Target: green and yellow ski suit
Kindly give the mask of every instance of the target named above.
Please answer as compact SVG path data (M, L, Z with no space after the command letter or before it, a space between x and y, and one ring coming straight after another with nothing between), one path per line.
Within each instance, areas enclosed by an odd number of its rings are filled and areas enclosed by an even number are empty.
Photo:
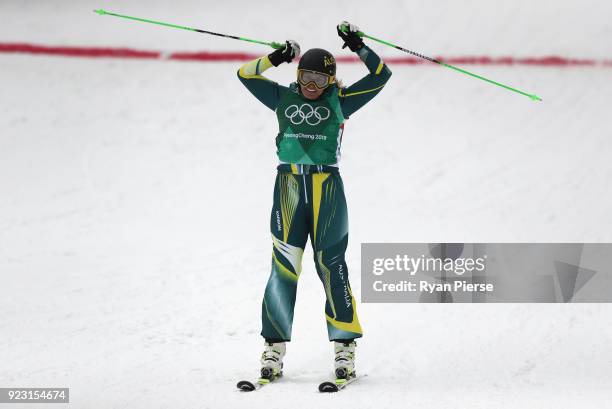
M294 82L287 88L262 76L263 72L272 66L267 56L248 62L239 69L238 77L251 93L266 106L276 112L279 128L276 140L277 152L280 162L275 184L270 226L273 240L272 267L262 303L262 337L275 342L290 341L298 279L300 274L303 251L310 236L317 273L323 284L326 296L325 311L329 340L349 340L362 336L362 329L357 316L356 305L348 278L348 269L344 257L348 241L348 216L343 184L338 169L338 164L345 120L377 95L391 76L391 72L381 59L365 45L357 53L370 72L350 87L342 88L335 83L329 86L317 100L310 100L301 95L299 85Z

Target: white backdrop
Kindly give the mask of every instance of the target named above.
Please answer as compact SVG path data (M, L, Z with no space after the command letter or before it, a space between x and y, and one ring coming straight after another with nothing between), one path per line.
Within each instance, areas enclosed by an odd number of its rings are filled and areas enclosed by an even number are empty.
M358 347L357 370L369 375L341 396L320 396L314 389L332 373L332 349L326 339L323 311L324 295L307 249L298 294L293 339L287 351L284 380L253 395L235 392L235 381L257 375L261 347L259 310L270 262L269 218L275 169L274 140L277 127L273 113L255 100L235 78L239 63L199 63L0 55L0 386L70 386L72 408L258 407L317 406L393 407L408 401L412 407L541 408L600 407L611 399L612 348L611 307L605 304L559 305L440 305L360 304L358 308L365 335ZM466 67L471 70L544 97L542 104L439 67L392 65L393 77L378 97L346 123L341 167L349 203L350 241L347 256L354 293L360 294L359 242L611 242L610 196L612 175L609 110L612 82L611 68ZM97 8L268 40L296 39L306 48L323 46L340 55L349 55L334 32L336 23L346 18L374 35L429 55L546 56L610 59L611 3L602 1L428 2L274 2L48 1L2 1L0 41L83 46L121 46L157 50L228 50L267 54L266 47L99 16L90 11ZM339 64L339 76L348 84L367 72L360 64ZM292 81L294 64L265 73L281 83ZM369 43L382 56L399 56L393 49Z

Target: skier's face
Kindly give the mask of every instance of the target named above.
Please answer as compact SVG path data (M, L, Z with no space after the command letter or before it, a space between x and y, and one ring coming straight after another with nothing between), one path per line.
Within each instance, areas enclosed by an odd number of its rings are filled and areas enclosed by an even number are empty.
M300 85L301 92L303 96L310 100L313 100L319 98L324 91L324 89L318 89L312 81L311 83L304 85Z
M300 86L301 93L308 99L313 100L319 98L324 91L330 84L333 78L332 76L320 72L303 69L298 69L298 82Z

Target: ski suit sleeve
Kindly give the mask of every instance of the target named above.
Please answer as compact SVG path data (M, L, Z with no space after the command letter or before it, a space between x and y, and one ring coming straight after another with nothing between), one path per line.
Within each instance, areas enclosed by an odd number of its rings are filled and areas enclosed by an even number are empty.
M261 75L266 70L273 66L268 57L269 56L263 56L245 64L239 69L237 74L239 79L250 92L262 103L272 110L275 110L281 98L289 89L276 83Z
M392 74L388 67L377 54L368 47L364 45L357 53L359 57L365 64L369 70L369 74L350 86L339 90L339 96L343 114L346 119L355 112L362 107L381 91Z

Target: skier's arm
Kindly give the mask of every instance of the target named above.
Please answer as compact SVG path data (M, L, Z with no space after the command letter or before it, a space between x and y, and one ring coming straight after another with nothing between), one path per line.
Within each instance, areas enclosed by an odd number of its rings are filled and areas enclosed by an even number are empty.
M346 34L338 29L338 33L345 42L359 57L364 63L369 70L369 74L350 86L339 90L339 95L343 113L345 118L347 118L362 107L380 92L392 74L388 67L377 54L364 44L361 38L356 35L358 28L347 23L343 22L348 25Z
M391 76L391 72L387 65L368 47L364 45L361 49L357 52L361 60L365 63L369 70L369 74L350 86L339 90L339 95L342 108L345 118L347 118L362 107L381 91Z
M275 109L281 96L289 89L278 84L261 75L266 70L273 66L269 60L268 56L264 56L244 64L238 71L238 77L247 89L261 102L269 108L273 110Z
M249 62L243 65L237 72L238 77L245 86L256 98L270 109L275 110L281 97L288 91L288 88L280 85L260 75L266 70L273 66L277 66L283 62L289 62L299 54L299 45L289 40L286 43L285 48L276 50L272 53Z

